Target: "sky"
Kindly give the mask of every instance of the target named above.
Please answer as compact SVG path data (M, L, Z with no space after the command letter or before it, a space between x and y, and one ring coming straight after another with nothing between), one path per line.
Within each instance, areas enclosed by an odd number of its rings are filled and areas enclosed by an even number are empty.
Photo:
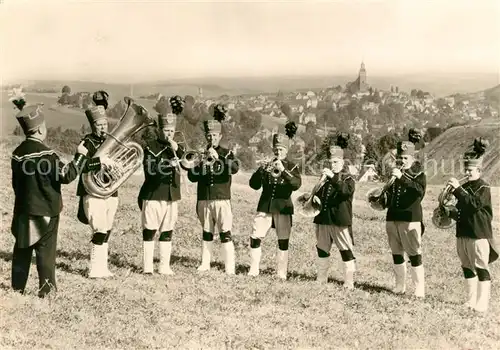
M297 75L351 75L359 70L361 61L365 62L368 73L373 76L438 72L451 73L470 72L499 74L500 61L500 1L493 0L373 1L287 1L215 2L113 1L0 0L0 73L3 84L18 79L78 79L104 81L138 81L201 77L231 77Z

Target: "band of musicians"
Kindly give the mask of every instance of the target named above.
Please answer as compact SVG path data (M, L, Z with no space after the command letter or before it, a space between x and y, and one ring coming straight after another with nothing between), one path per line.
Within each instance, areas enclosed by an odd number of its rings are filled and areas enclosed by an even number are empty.
M199 225L191 227L199 237L200 245L198 273L208 273L214 261L214 248L220 249L225 274L232 276L238 272L238 257L235 250L233 227L232 178L241 171L237 155L222 145L227 109L223 104L214 105L209 119L200 121L206 147L201 151L192 151L185 142L175 141L180 120L185 116L188 100L178 96L159 98L154 107L155 117L131 98L124 98L128 109L113 130L109 130L107 113L109 96L104 90L93 93L93 103L84 113L91 130L75 148L73 160L64 164L58 154L44 143L48 133L42 104L29 104L21 94L11 99L17 109L16 118L26 137L13 152L11 158L12 184L15 195L11 232L15 239L12 256L12 288L21 293L25 291L34 250L39 279L39 297L57 291L56 255L64 186L77 180L78 211L74 214L82 228L88 232L88 279L114 278L109 266L109 256L113 249L113 233L121 225L115 219L120 209L119 187L140 168L144 173L144 180L137 195L141 231L136 233L142 238L142 272L147 276L157 273L168 277L176 273L171 263L172 252L181 237L176 233L183 176L196 187L196 204L191 210ZM450 178L439 196L432 218L426 218L422 208L427 188L426 173L418 155L422 135L412 128L392 153L390 177L383 186L369 191L366 198L371 209L385 212L385 231L380 237L386 243L393 273L394 295L409 294L419 299L426 297L425 270L426 266L424 236L426 222L430 221L439 229L447 229L455 225L456 247L456 265L463 273L466 307L479 312L488 311L491 292L490 265L498 259L498 249L492 230L493 213L490 186L481 176L489 141L477 137L460 159L466 174L463 179ZM297 131L295 123L288 117L284 133L278 132L272 135L272 155L251 173L247 186L257 194L258 202L252 213L251 231L245 233L245 253L250 261L247 278L260 278L262 256L276 256L274 272L278 280L287 281L289 272L288 265L295 255L289 244L295 233L294 222L298 215L307 218L315 241L316 283L327 284L334 260L341 260L344 289L348 292L361 282L356 276L358 251L354 239L360 230L354 223L356 182L347 166L346 151L352 135L341 131L329 143L325 165L311 191L300 195L304 180L299 166L290 159L288 152ZM132 135L148 127L155 129L157 137L142 146L130 140ZM275 252L261 248L264 239L275 241ZM410 294L406 284L408 270L413 284ZM157 248L159 252L159 264L155 270L154 257Z

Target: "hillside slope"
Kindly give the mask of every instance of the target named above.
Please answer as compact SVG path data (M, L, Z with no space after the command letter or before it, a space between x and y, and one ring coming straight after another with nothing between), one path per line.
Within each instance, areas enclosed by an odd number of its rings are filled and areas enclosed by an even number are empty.
M426 146L422 155L426 168L429 183L437 184L441 183L444 184L447 179L453 176L460 178L463 176L463 166L461 162L462 155L471 144L476 137L484 137L490 141L490 145L485 155L485 159L483 173L483 177L493 185L496 186L500 185L498 173L500 169L500 143L498 137L500 130L500 121L488 122L484 122L473 125L459 126L452 128L446 131Z

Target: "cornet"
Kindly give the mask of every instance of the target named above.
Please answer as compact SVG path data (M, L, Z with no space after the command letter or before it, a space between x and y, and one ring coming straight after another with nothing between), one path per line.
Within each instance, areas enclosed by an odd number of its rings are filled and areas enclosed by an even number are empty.
M432 222L437 228L444 229L450 228L454 223L451 217L446 214L455 209L456 203L456 198L452 195L453 187L447 184L438 197L438 207L434 209L432 217ZM468 179L468 176L462 177L464 178L459 179L459 183L462 184Z

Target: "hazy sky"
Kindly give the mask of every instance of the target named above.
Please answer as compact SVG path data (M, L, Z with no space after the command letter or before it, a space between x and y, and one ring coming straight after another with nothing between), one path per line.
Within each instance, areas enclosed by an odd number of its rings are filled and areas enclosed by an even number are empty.
M356 73L363 58L370 75L382 75L390 73L446 72L500 72L500 1L491 0L375 1L286 2L278 1L232 3L136 1L43 1L3 0L0 6L0 66L4 83L14 79L49 79L140 80L188 77L341 74Z

